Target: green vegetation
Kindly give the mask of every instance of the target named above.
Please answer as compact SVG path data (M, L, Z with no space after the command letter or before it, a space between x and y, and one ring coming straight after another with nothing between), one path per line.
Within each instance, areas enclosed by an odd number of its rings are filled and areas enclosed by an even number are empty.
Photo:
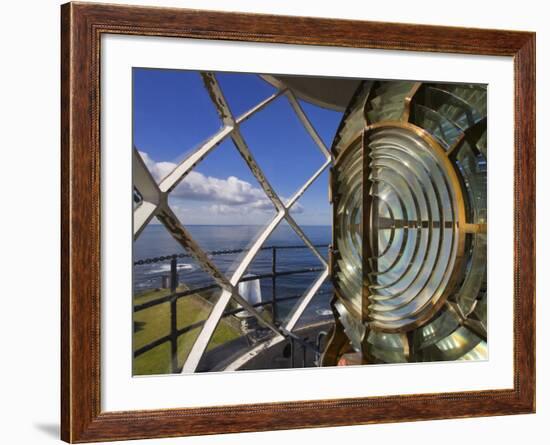
M170 333L170 303L166 302L134 313L134 322L133 345L134 351ZM177 302L177 328L181 329L195 324L205 320L211 311L213 304L210 300L214 298L213 293L206 293L202 295L196 294L180 298ZM133 375L165 374L171 372L170 342L166 342L133 359ZM225 317L219 323L207 348L209 350L243 335L240 328L240 322L234 317ZM182 366L194 342L201 330L201 326L197 326L178 337L178 367ZM140 304L169 295L170 291L166 289L157 289L134 296L134 304ZM182 286L176 291L183 291L187 288Z

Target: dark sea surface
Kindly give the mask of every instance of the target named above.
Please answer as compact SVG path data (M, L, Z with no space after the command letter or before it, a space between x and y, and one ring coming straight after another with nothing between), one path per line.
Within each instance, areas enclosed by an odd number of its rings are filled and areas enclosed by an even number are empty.
M211 260L229 279L246 252L227 254L211 254L216 251L247 249L264 227L255 225L237 226L194 225L187 227L192 236L204 251L209 252ZM321 268L322 264L312 251L307 248L291 227L285 223L279 225L263 245L266 246L300 246L304 248L276 249L276 271L301 270L311 268ZM171 236L162 225L149 225L135 242L133 255L135 261L187 253ZM134 292L138 293L161 286L161 277L170 273L170 261L168 259L134 266ZM277 277L276 286L277 298L302 295L322 272L317 271ZM212 280L191 257L178 258L178 281L192 288L213 284ZM304 314L299 324L308 324L319 319L324 319L328 316L329 304L332 295L330 284L326 281ZM321 246L317 249L326 259L331 236L331 226L301 226L304 232L313 244ZM244 275L258 275L271 272L273 257L272 248L259 251ZM272 291L272 278L260 279L261 297L262 301L271 301ZM295 299L277 304L280 319L284 319L299 300Z

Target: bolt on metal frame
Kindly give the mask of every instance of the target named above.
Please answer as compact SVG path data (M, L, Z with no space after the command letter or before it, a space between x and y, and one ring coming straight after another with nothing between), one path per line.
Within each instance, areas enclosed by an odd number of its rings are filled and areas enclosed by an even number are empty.
M157 185L135 147L133 151L133 174L134 186L143 198L140 205L134 209L133 223L134 240L138 238L142 231L155 215L174 238L216 282L223 291L214 306L183 365L182 372L195 372L215 330L227 306L232 298L258 320L260 324L270 329L276 335L265 343L264 348L271 343L281 341L292 333L297 322L329 274L327 262L290 214L291 208L311 185L333 162L332 155L305 114L293 93L281 82L270 76L261 76L277 87L276 92L237 118L232 113L214 73L202 72L201 74L207 91L222 121L223 127L181 162ZM236 147L265 193L275 207L277 213L258 236L229 279L216 266L201 248L168 205L168 196L185 177L193 169L214 149L228 137L232 139ZM284 219L323 265L324 269L302 296L284 324L279 326L261 316L238 292L238 284L249 266L265 242ZM268 181L252 154L240 131L240 124L263 109L283 94L287 98L293 110L325 159L324 163L298 190L285 204Z

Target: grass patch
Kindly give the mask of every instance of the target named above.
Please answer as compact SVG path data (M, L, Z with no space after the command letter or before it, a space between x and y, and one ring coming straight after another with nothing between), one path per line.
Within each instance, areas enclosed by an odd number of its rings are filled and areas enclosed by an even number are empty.
M134 313L134 322L133 345L134 351L170 333L170 303L166 302ZM206 295L192 295L180 298L177 302L177 326L179 330L205 320L209 315L213 305L209 300L214 298L213 293L205 293ZM166 342L133 359L133 375L139 375L164 374L171 373L170 343ZM240 329L240 322L234 317L225 317L220 322L207 348L209 350L243 335ZM179 336L178 341L178 366L182 367L201 329L201 325ZM134 296L134 304L140 304L169 295L170 291L166 289L157 289ZM187 288L182 286L176 291L183 291Z

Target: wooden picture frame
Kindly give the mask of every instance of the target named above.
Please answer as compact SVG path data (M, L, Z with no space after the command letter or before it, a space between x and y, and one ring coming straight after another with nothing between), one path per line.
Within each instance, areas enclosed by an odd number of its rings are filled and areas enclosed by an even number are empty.
M68 3L61 7L61 146L62 258L61 297L61 437L68 442L87 442L315 427L528 413L535 412L535 33L525 32L310 18L82 3ZM105 33L259 42L485 55L510 56L514 59L515 85L514 274L514 389L291 402L124 412L102 412L100 401L100 198L100 37Z

